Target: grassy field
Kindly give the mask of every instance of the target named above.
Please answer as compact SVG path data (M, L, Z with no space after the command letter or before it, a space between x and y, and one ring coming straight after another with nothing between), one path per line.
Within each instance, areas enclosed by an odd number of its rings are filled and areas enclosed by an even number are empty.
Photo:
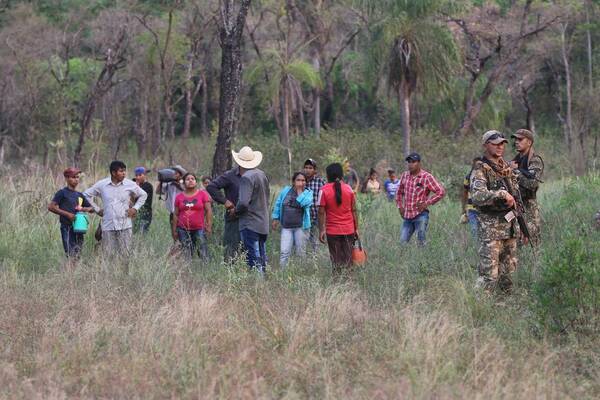
M219 222L211 242L212 263L203 265L198 261L189 266L166 255L171 242L164 210L159 204L149 236L137 239L128 276L96 254L92 236L88 234L82 262L75 270L65 269L57 219L44 210L49 197L62 183L33 172L18 179L1 178L0 205L0 397L10 399L115 398L153 399L166 398L356 398L583 399L600 397L600 256L597 251L600 235L591 228L591 218L598 205L600 177L590 176L581 180L559 180L545 184L540 199L544 213L544 245L536 258L530 249L523 249L514 295L487 297L474 289L477 258L466 225L458 225L459 205L450 198L433 207L427 248L398 245L400 219L394 207L383 199L360 198L362 230L370 261L348 281L332 281L326 250L323 246L316 256L293 260L286 272L277 271L279 239L274 233L267 244L273 265L266 281L246 271L241 261L230 267L220 263ZM574 276L581 279L570 286L560 286ZM556 283L555 269L567 277ZM88 176L81 186L92 184Z

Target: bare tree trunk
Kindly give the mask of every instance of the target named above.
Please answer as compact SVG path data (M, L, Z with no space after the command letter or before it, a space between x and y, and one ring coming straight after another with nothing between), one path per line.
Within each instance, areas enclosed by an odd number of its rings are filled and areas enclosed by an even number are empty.
M88 136L91 123L98 101L102 99L116 84L113 79L117 71L125 67L126 61L124 57L126 40L127 40L126 27L122 27L114 44L107 49L104 59L104 64L94 86L88 96L85 104L80 126L80 131L76 149L75 148L73 159L75 165L80 165L85 139Z
M299 100L298 111L298 117L300 122L301 128L301 135L304 139L307 135L307 128L306 119L303 101L302 102L300 98Z
M192 84L193 64L193 55L189 54L190 59L188 63L186 74L185 93L185 97L186 105L184 119L184 125L182 134L182 138L187 139L190 137L191 122L193 105L193 93L195 85Z
M593 95L594 84L593 77L593 66L592 39L590 27L590 14L592 6L591 0L586 0L586 44L588 67L588 87L590 94L590 96Z
M0 136L0 166L2 166L4 165L5 157L5 147L6 137L4 136Z
M398 98L400 110L401 122L401 126L403 137L403 151L405 158L410 153L411 141L410 111L410 99L408 83L403 81L398 89Z
M586 19L586 41L588 76L588 96L586 118L586 138L590 137L592 133L593 115L595 114L593 108L594 81L593 80L593 54L592 37L590 27L591 20L590 15L593 6L591 0L587 0L585 9ZM595 135L594 142L594 156L596 156L598 134Z
M201 104L200 122L201 130L201 134L208 137L210 133L209 131L208 124L208 86L205 72L204 74L202 72L201 77L203 84L201 88L202 93Z
M283 120L282 124L282 128L281 142L283 146L287 148L289 147L290 137L289 128L290 124L289 119L289 97L288 93L287 80L284 79L284 81L282 84L282 116Z
M488 77L487 82L482 92L475 101L474 97L474 92L476 83L476 79L472 81L467 91L467 95L465 98L465 103L466 107L465 112L455 136L464 136L472 130L473 124L487 101L494 91L500 80L506 68L507 64L502 64L495 67Z
M473 121L470 115L470 111L471 111L475 94L475 87L479 77L479 75L472 74L469 84L465 92L463 103L463 107L465 112L458 127L453 134L455 138L462 135L470 130L472 125Z
M136 142L137 142L138 157L141 159L145 159L147 154L148 134L148 95L146 86L140 89L139 114L137 128Z
M521 96L521 100L526 113L526 119L525 117L526 124L526 128L535 134L536 128L535 130L535 125L533 108L529 99L529 93L530 89L522 86L520 88Z
M573 108L571 72L569 56L570 50L570 44L567 43L566 33L569 25L566 23L561 26L561 55L565 72L566 98L567 102L566 107L566 118L565 122L571 146L570 149L576 176L581 176L585 174L586 164L586 159L585 148L581 132L575 131L573 124L572 106Z
M321 116L320 115L321 112L320 107L320 100L321 92L319 88L315 88L313 91L313 104L314 132L317 137L321 136L320 135ZM313 66L316 72L320 74L320 63L319 58L317 52L313 57Z
M203 87L205 83L204 78L204 74L200 74L198 81L199 82L193 83L193 73L195 53L194 49L192 49L189 56L190 60L188 66L186 78L185 91L186 109L184 119L184 127L182 137L185 139L189 138L191 133L191 122L193 111L193 104L199 92Z
M282 108L283 119L282 144L286 150L287 160L286 160L289 178L291 178L291 150L290 146L289 119L289 111L290 113L289 105L290 101L289 96L290 96L287 79L284 79L282 86L282 97L283 101Z
M221 62L221 69L219 119L219 128L216 146L214 155L212 172L213 176L219 175L232 166L231 144L235 134L236 110L241 90L242 58L241 49L243 44L242 37L248 9L252 0L238 0L239 4L237 15L235 15L235 0L221 0L220 9L221 13L220 44L222 49Z

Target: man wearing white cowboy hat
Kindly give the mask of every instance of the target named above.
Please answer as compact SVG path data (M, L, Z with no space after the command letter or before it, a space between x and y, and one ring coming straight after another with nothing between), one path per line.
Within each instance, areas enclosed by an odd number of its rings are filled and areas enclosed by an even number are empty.
M239 219L239 231L246 255L249 267L258 269L261 273L265 273L266 261L266 242L269 231L269 205L270 191L268 179L263 171L257 168L261 163L263 156L261 152L252 150L249 146L245 146L238 153L232 151L233 158L239 166L239 172L241 176L237 203L235 209L232 210Z

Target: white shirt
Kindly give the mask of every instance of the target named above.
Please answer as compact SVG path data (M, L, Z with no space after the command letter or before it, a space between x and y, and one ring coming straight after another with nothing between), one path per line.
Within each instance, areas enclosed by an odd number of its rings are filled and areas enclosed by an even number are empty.
M134 182L129 179L125 179L121 182L117 184L113 183L110 177L96 182L93 186L84 191L84 195L97 213L102 209L92 199L96 197L100 197L102 201L104 214L102 221L102 231L115 231L124 230L132 228L132 220L128 216L128 211L131 203L135 202L133 208L139 211L147 199L147 193Z

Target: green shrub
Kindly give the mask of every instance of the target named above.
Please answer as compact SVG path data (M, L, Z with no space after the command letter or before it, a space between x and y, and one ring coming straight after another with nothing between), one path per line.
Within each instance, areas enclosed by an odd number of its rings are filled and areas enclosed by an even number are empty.
M534 298L536 302L535 308L543 324L551 330L562 332L597 333L600 327L600 249L592 244L592 239L588 243L582 238L571 238L566 241L555 251L546 256L545 268L542 272L540 279L534 286Z

